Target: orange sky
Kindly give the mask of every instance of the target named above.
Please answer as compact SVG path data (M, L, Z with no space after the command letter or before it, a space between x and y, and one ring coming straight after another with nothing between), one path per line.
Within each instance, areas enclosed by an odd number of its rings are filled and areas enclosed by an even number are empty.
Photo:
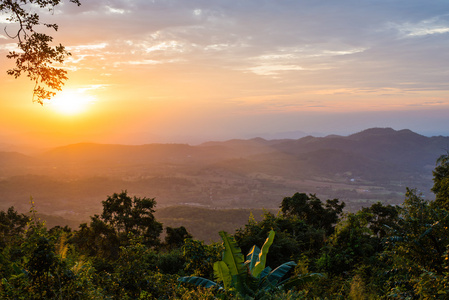
M60 97L77 98L84 104L79 113L66 114L50 103L43 106L31 103L32 83L25 78L15 79L6 75L6 70L14 65L5 57L13 42L0 32L0 113L0 133L3 143L34 144L48 146L87 141L110 143L186 142L195 143L210 139L247 138L256 136L275 137L277 133L293 132L320 133L352 133L371 127L408 128L423 134L449 134L448 70L449 66L449 4L441 2L429 7L426 1L396 1L401 4L342 1L337 4L330 0L320 5L314 2L247 1L240 3L217 1L125 1L82 3L81 7L65 4L52 15L44 15L46 21L56 22L61 26L54 39L68 47L73 56L65 63L69 78ZM9 26L2 16L0 21Z

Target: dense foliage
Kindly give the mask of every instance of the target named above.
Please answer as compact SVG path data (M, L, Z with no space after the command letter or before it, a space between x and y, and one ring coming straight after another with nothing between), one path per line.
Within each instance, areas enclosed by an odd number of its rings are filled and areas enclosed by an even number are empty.
M103 214L92 216L90 224L82 224L75 232L67 227L56 227L49 229L36 216L33 204L29 215L20 214L12 207L0 214L0 298L5 299L449 299L449 219L447 191L449 187L449 161L446 155L439 159L434 174L436 201L427 201L414 189L406 189L404 204L397 206L378 203L354 213L343 214L344 203L334 199L323 202L314 195L298 193L283 199L277 216L267 211L260 222L251 217L247 224L231 235L221 231L222 243L207 244L193 238L185 227L166 228L165 238L161 240L162 226L153 215L156 204L154 199L128 196L126 191L109 196L103 203ZM245 259L242 253L248 253Z

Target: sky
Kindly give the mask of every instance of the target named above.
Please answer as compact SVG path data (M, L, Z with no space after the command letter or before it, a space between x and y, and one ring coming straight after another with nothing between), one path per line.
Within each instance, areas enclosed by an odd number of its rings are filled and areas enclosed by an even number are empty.
M62 43L73 55L61 66L68 71L68 80L60 93L43 106L32 102L33 83L25 77L16 78L6 75L6 70L13 67L14 62L5 58L8 51L15 48L15 41L9 39L4 31L0 31L0 142L28 145L52 146L78 142L141 144L157 142L197 144L209 140L262 137L269 138L287 137L294 138L303 135L349 134L373 127L391 127L395 129L409 129L428 136L449 134L449 1L429 0L327 0L248 0L242 1L220 0L105 0L82 1L79 7L66 1L52 12L40 11L42 21L59 24L59 30L53 34L56 43ZM0 15L0 27L13 32L14 26L6 21L6 15Z

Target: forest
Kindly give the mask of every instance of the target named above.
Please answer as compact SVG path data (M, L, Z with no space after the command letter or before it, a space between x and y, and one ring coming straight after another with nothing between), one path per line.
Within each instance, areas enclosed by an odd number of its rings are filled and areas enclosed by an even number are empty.
M438 159L433 174L433 186L434 200L427 200L415 189L407 188L402 205L386 205L379 202L355 212L344 212L345 203L337 199L323 201L313 194L297 193L283 199L277 213L266 211L262 219L256 220L252 214L245 225L234 232L219 231L222 242L208 244L193 238L186 227L164 227L155 217L156 202L154 198L132 196L125 190L107 197L102 203L103 210L75 229L58 226L47 228L45 221L37 217L36 206L31 199L29 214L18 213L13 207L0 212L0 278L0 298L5 299L447 299L449 291L449 250L449 152Z

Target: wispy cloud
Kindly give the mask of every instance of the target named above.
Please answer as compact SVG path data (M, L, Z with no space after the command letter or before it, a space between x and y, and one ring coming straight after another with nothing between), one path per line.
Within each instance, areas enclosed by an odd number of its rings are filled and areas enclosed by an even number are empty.
M304 68L300 66L296 65L285 65L267 64L263 64L265 65L261 65L253 67L248 68L248 70L255 73L255 74L262 75L276 75L284 71L291 71L304 70Z
M64 66L74 72L68 76L107 84L108 80L121 83L127 94L148 90L148 82L152 81L152 91L158 90L157 97L195 102L198 97L211 104L226 103L235 106L234 111L278 111L350 109L373 107L406 107L408 97L418 97L412 101L444 106L446 101L425 101L438 94L447 96L449 75L449 1L406 0L390 1L285 1L169 0L99 0L83 2L80 7L66 3L53 15L45 16L60 25L58 36L73 54ZM0 51L8 50L6 35L0 35Z
M94 44L78 45L72 46L67 48L71 51L79 51L92 50L96 50L105 49L108 45L109 44L105 42L101 42L101 43Z
M449 33L449 15L445 15L419 21L415 23L407 22L400 24L396 24L394 23L390 24L391 27L396 29L400 32L402 36L407 37L417 37L429 35L442 34Z
M110 7L112 6L106 6L107 10L107 13L112 14L123 14L128 13L131 11L126 11L125 9Z

